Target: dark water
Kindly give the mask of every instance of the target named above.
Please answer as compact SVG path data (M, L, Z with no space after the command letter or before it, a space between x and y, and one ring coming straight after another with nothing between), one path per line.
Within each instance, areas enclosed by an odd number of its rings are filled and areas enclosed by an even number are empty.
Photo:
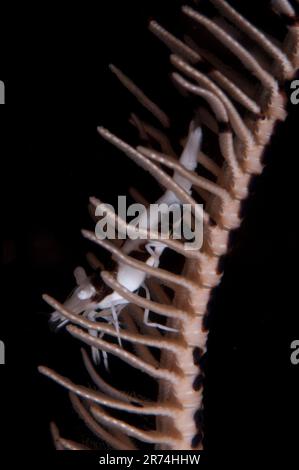
M5 269L0 320L0 338L6 344L6 365L0 368L0 406L3 450L19 448L30 453L38 449L45 453L53 448L48 429L49 420L55 419L66 437L75 438L83 433L81 427L71 410L66 393L37 373L38 364L46 364L76 380L85 379L80 364L79 344L64 334L54 334L48 327L47 318L48 308L40 298L44 291L62 300L73 287L72 270L84 261L85 252L93 247L80 236L80 228L93 228L87 210L88 197L94 195L112 204L132 184L154 198L156 194L152 179L121 154L102 142L95 129L103 124L134 143L136 135L127 123L129 112L139 109L135 102L108 71L107 64L113 62L129 74L175 118L175 130L183 134L189 109L177 96L168 79L170 69L166 51L146 30L147 21L153 17L178 31L180 27L176 21L179 2L145 1L141 2L108 2L93 6L71 5L63 11L60 4L38 7L20 6L17 12L7 12L7 26L1 38L6 50L1 61L1 77L6 83L7 106L1 110L2 222L4 265ZM298 247L297 208L298 111L291 106L288 121L281 125L274 137L264 173L256 183L254 192L246 208L246 219L236 237L233 254L226 260L223 281L214 293L211 306L209 349L206 386L206 444L212 452L243 446L280 446L282 438L290 444L299 436L290 429L298 419L299 368L290 364L290 342L299 338L297 255ZM115 364L115 373L121 376L122 372Z

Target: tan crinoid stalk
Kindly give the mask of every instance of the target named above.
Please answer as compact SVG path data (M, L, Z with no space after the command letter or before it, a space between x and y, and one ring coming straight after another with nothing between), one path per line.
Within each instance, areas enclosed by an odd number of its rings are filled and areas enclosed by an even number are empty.
M199 108L195 120L202 129L203 140L211 138L218 143L217 157L199 151L197 157L198 169L190 169L177 159L167 132L170 122L166 114L123 73L112 65L111 70L125 87L153 114L163 129L155 128L132 114L131 122L137 129L141 137L150 137L159 149L141 146L134 148L103 128L99 128L100 135L151 174L166 191L171 191L180 202L195 205L198 194L204 202L204 227L203 244L200 250L185 250L184 245L176 240L162 240L166 248L185 256L184 267L179 275L138 258L127 246L100 240L91 232L84 231L83 236L109 250L119 270L121 266L143 274L150 296L143 297L136 289L125 287L114 272L101 271L101 277L108 289L107 295L113 294L124 301L124 308L120 311L121 325L118 330L113 324L100 322L82 313L87 307L74 311L69 304L62 304L45 295L45 299L68 325L68 332L95 350L116 356L157 381L159 391L156 400L150 401L134 397L113 387L102 379L87 353L83 350L83 362L98 390L90 389L72 382L45 367L40 367L40 371L69 390L73 407L96 436L116 449L137 449L139 441L156 445L157 449L203 449L202 399L207 333L205 322L207 307L213 288L221 281L220 260L227 253L230 233L241 224L240 210L242 201L247 198L251 177L261 173L263 153L271 138L276 122L286 119L286 96L282 90L283 84L294 77L299 61L299 30L294 9L288 1L278 0L271 3L273 10L286 25L287 33L283 44L269 37L244 18L224 0L210 0L214 8L212 16L186 6L181 9L193 26L194 36L180 40L154 21L150 23L149 30L171 49L170 60L174 68L172 79L183 94L201 98L207 105ZM155 427L146 430L111 414L108 410L121 410L133 414L155 416ZM142 314L144 309L166 318L165 332L144 323ZM86 447L60 437L56 426L52 425L52 433L57 449L86 449ZM96 298L97 287L93 284L94 289L90 302L95 310L106 297ZM136 200L145 201L137 192L133 191ZM192 193L179 182L188 182ZM173 178L162 167L174 172ZM173 291L173 299L168 296L169 288ZM202 168L209 177L200 176ZM154 349L160 351L159 357L152 353ZM91 205L97 205L98 201L92 198ZM127 342L132 344L134 349L126 347ZM206 39L201 43L201 33ZM110 339L119 339L119 344ZM158 235L152 241L159 241Z

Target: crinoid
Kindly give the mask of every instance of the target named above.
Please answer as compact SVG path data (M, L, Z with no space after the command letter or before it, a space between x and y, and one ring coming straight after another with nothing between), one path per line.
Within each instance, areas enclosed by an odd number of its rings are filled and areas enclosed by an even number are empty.
M299 61L299 28L296 22L295 6L286 0L269 1L268 11L286 32L283 42L264 33L224 0L197 3L196 7L182 6L182 12L189 25L189 34L181 40L155 21L150 21L149 30L171 50L170 60L173 67L172 81L190 104L189 130L183 141L175 142L171 129L172 121L150 97L150 89L146 94L114 65L111 70L119 80L154 117L159 126L155 127L132 114L131 121L138 131L143 145L136 148L102 127L98 129L101 136L152 175L163 189L159 202L187 204L194 210L198 201L203 203L203 243L200 249L188 250L183 242L171 238L162 240L158 232L142 244L127 240L122 244L100 239L92 232L84 230L83 235L111 253L115 268L110 271L104 270L101 263L91 257L91 264L97 269L90 278L81 267L74 272L78 286L64 305L48 296L43 296L47 303L56 310L51 319L65 326L69 333L91 348L93 360L83 350L83 361L96 389L77 384L46 367L39 367L41 372L69 390L73 407L94 435L115 449L138 449L141 441L158 449L197 450L203 449L203 383L205 368L207 333L207 307L213 290L221 280L223 259L231 248L232 234L241 225L243 214L243 201L247 199L253 177L262 172L265 147L269 144L276 123L286 119L286 96L282 87L294 77ZM138 379L134 385L134 394L122 391L102 378L98 364L102 359L108 369L110 355L117 357L134 369L147 375L155 384L156 396L153 400L139 398L143 393L138 391ZM62 438L53 423L52 432L57 449L87 450L87 446ZM177 262L162 264L165 251L185 260L179 271ZM144 197L135 191L131 192L136 201L144 203ZM90 205L97 207L101 202L92 197ZM130 230L123 220L118 219L119 226ZM112 220L114 215L106 205L108 217Z

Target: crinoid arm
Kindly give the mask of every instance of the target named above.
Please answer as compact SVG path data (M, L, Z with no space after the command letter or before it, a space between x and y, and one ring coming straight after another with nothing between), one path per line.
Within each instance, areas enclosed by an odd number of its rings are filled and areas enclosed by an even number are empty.
M195 111L192 107L183 139L173 142L172 119L153 98L149 90L144 90L116 66L109 66L114 76L151 119L150 123L136 115L131 115L130 122L142 140L138 147L103 127L98 128L100 136L117 149L120 158L127 157L149 174L161 190L160 202L167 204L189 204L194 218L198 201L202 202L203 244L196 250L187 249L186 244L173 238L162 239L155 221L150 235L146 227L147 211L141 224L145 240L143 244L129 239L120 245L111 241L98 239L92 231L82 231L85 238L109 252L116 267L112 272L101 268L98 280L109 289L101 298L92 297L92 305L74 310L71 304L63 304L46 295L45 300L67 324L67 331L82 343L108 358L114 356L155 385L154 399L142 398L136 382L135 394L121 390L104 379L97 364L83 350L83 363L96 388L89 388L45 367L39 371L69 391L72 405L81 419L97 438L115 449L136 449L145 444L162 450L201 450L204 446L203 402L207 345L207 307L213 290L221 281L221 260L227 255L231 232L239 228L242 221L241 204L248 196L251 179L262 172L265 148L269 145L277 122L287 119L286 97L282 86L294 77L299 63L299 28L293 2L280 0L269 2L269 15L276 15L286 29L283 42L272 38L236 10L227 0L210 0L208 9L201 10L201 1L196 7L182 6L181 13L190 27L187 35L179 37L154 20L149 23L149 30L168 48L172 82L187 101L199 103ZM63 438L53 423L51 429L56 449L87 450L85 445ZM182 270L163 265L163 256L167 252L183 258ZM131 193L139 202L154 203L136 190L132 188ZM131 226L118 216L118 224L130 234ZM81 271L76 271L78 283L87 282ZM99 312L99 317L83 314L87 309ZM115 215L107 209L107 218L112 221ZM92 197L90 205L95 206L101 202ZM92 258L91 262L97 266L103 265ZM131 416L140 418L137 424Z

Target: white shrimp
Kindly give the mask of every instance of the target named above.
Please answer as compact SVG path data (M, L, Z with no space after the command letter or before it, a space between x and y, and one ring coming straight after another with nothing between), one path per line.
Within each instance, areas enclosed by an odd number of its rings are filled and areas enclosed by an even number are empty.
M65 307L77 314L82 314L92 321L97 321L98 317L113 324L118 334L118 341L121 346L120 330L118 317L122 310L129 302L115 291L107 295L99 301L95 301L97 291L91 280L81 266L74 270L74 275L78 286L64 304ZM116 279L118 283L131 292L136 292L142 287L145 291L146 298L150 301L150 293L145 283L146 273L122 263L118 263ZM188 138L186 144L179 161L186 169L193 171L197 165L197 158L201 143L202 137L202 132L200 127L196 127L191 122ZM146 264L152 267L159 267L160 259L166 245L159 241L151 241L144 246L149 255ZM147 210L140 216L139 223L139 228L157 229L159 220L150 218ZM174 204L180 204L181 202L171 190L167 190L158 200L156 204L166 204L170 206ZM176 172L174 171L173 180L183 188L186 192L191 193L191 182ZM128 239L124 244L122 248L124 253L129 254L133 251L140 248L142 241ZM145 308L144 315L144 322L147 326L163 329L169 331L178 331L161 324L149 322L149 310ZM51 316L51 321L59 322L58 327L65 325L68 321L61 313L56 311ZM97 348L92 348L92 355L95 363L100 362L100 354ZM103 351L104 363L107 369L108 367L107 354ZM94 330L90 330L91 336L97 336L98 333Z

